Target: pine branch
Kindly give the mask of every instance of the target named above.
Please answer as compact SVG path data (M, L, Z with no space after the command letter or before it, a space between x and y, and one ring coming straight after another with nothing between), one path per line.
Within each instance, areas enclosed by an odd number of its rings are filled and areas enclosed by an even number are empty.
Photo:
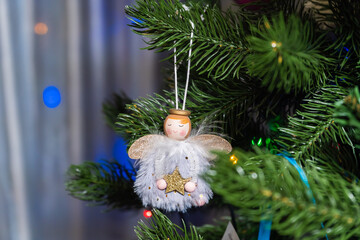
M118 114L126 111L126 104L130 104L131 102L130 98L124 93L120 93L122 94L113 94L113 98L110 100L106 101L103 105L103 112L105 116L106 122L111 128L115 128L115 124Z
M294 15L290 15L286 21L282 12L279 16L273 17L270 22L265 16L260 26L252 28L254 34L248 38L249 43L250 53L247 57L248 65L248 71L251 76L262 78L262 84L268 87L270 91L282 90L288 93L291 91L307 91L315 87L319 87L324 83L326 64L330 64L330 59L324 57L320 51L319 47L324 41L324 36L317 36L314 34L315 30L314 26L308 21L302 23L300 18Z
M338 173L331 168L326 168L326 163L321 167L309 162L305 170L311 189L312 195L301 179L298 172L287 160L279 156L267 154L262 152L252 153L245 153L237 151L234 156L239 159L235 165L231 162L229 155L218 153L216 164L206 177L211 183L213 191L223 196L225 201L240 208L239 212L255 221L260 221L264 219L273 219L272 228L283 235L292 236L296 239L314 239L323 237L327 234L330 239L347 239L360 236L360 220L357 216L360 212L359 198L360 194L360 187L357 183L344 180ZM315 197L316 205L312 202Z
M351 93L342 100L336 103L336 109L334 113L334 117L337 123L341 124L339 125L354 127L360 130L360 94L359 89L357 86Z
M234 139L242 140L244 131L254 120L251 116L256 114L263 117L264 119L276 116L279 111L277 108L289 103L291 101L290 96L276 93L269 93L266 88L259 88L259 83L245 78L240 81L230 81L225 84L219 81L211 81L192 74L192 81L188 92L187 109L192 111L191 117L192 123L195 129L205 118L211 124L221 128L222 132ZM174 108L175 97L173 92L164 91L163 95L156 94L152 97L138 99L131 105L127 105L128 112L119 114L118 118L116 131L129 141L129 145L138 138L147 134L158 132L162 132L163 122L170 108ZM233 141L233 144L239 145L242 143ZM181 86L179 92L183 93L183 89ZM262 117L257 120L262 122ZM180 94L180 99L182 99L182 94Z
M89 202L93 205L106 205L110 208L137 207L143 207L138 197L133 190L133 185L135 177L135 169L130 170L116 162L103 161L100 163L86 162L80 165L72 165L68 170L67 174L68 178L65 184L66 188L70 195L78 199Z
M265 29L257 27L257 16L248 11L240 11L236 14L232 12L223 13L215 6L205 6L189 1L189 8L187 12L178 1L171 1L161 0L157 2L138 1L136 7L127 7L126 12L134 22L130 26L134 28L134 32L150 38L147 49L158 49L162 51L171 50L175 47L179 50L177 54L180 61L185 59L190 48L189 39L191 28L190 20L195 24L192 60L194 70L201 74L207 73L207 76L222 80L231 77L239 78L244 75L246 71L254 77L261 78L263 86L268 86L270 90L280 89L286 92L308 90L315 86L320 86L324 80L326 68L331 65L332 60L323 56L319 48L324 42L324 35L319 35L314 25L307 21L304 25L296 15L288 15L286 23L282 15L272 18L272 23L265 18ZM287 15L297 11L301 11L302 7L297 3L290 2L281 6L274 3L269 5L276 8L285 10ZM304 13L301 18L310 17ZM277 47L272 47L275 43Z
M193 226L190 227L190 231L186 229L184 222L183 223L183 228L171 222L167 217L158 210L154 209L152 211L153 215L149 222L149 226L141 220L136 228L135 226L135 231L139 240L148 240L152 239L157 240L164 240L168 239L175 240L199 240L204 239L197 232L196 228Z
M335 49L334 53L340 57L344 53L344 65L346 61L345 57L354 59L354 58L358 59L360 55L360 51L359 47L360 43L360 2L355 0L332 0L326 1L312 0L311 2L317 7L313 10L317 16L318 23L325 26L335 34L337 39L332 45L332 49Z
M296 114L288 119L289 121L288 126L283 128L279 128L281 135L274 141L285 151L291 154L299 161L304 161L311 158L311 156L322 156L324 149L328 142L333 140L353 147L353 144L344 128L335 122L333 115L335 107L334 108L334 103L343 98L348 92L347 88L335 85L327 85L322 88L303 104ZM350 161L354 159L349 159Z
M165 97L155 93L153 97L141 98L137 100L131 105L128 104L127 106L129 113L120 113L117 120L116 124L117 126L116 131L128 141L128 147L137 139L145 135L162 131L162 125L164 120L168 113L168 109L173 108L174 105L170 98L167 98L167 91Z
M221 11L216 5L212 6L192 2L188 2L189 6L189 11L185 10L179 1L174 1L160 0L158 1L137 1L137 6L126 6L126 13L129 15L133 22L130 26L134 28L134 32L149 38L147 49L159 49L159 51L173 50L174 46L178 49L177 54L179 62L187 58L187 53L190 49L189 40L192 28L190 23L190 19L195 25L193 41L192 68L201 74L206 73L220 79L224 79L227 77L240 77L239 73L244 69L244 59L247 55L248 49L246 45L245 36L246 29L243 18L231 12L224 14Z
M336 122L340 125L348 129L349 134L350 138L354 140L357 151L358 156L360 156L358 149L360 149L360 94L359 89L360 88L356 87L351 91L350 95L346 96L343 100L339 101L335 104L336 108L333 116ZM360 177L359 165L356 169L355 167L349 168L344 168L357 175L357 177ZM347 158L342 158L345 159Z

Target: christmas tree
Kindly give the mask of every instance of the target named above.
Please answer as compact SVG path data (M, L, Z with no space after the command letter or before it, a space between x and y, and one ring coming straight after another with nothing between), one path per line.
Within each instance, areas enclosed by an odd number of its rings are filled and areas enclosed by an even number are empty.
M110 126L128 142L129 146L137 139L148 134L163 131L163 124L170 108L175 108L173 57L177 57L180 99L183 98L190 48L191 70L187 106L192 113L190 117L194 128L199 127L204 121L209 122L212 131L227 135L234 149L230 154L218 151L212 167L202 178L208 182L215 195L210 204L216 206L231 205L234 210L232 221L241 239L256 239L260 221L264 226L271 223L272 239L360 239L360 187L359 183L360 95L358 91L360 58L360 2L355 0L339 0L297 1L293 0L253 1L234 1L234 6L225 10L218 1L202 0L190 0L183 3L175 0L140 0L133 6L128 6L125 10L132 22L131 26L136 34L143 35L148 45L147 49L170 53L166 59L170 63L166 89L149 97L131 101L124 95L104 104L104 112ZM133 189L137 168L129 169L114 161L100 163L86 163L70 167L66 187L70 194L79 199L112 208L141 207L141 202ZM221 239L228 222L219 221L217 225L199 227L174 225L161 211L153 210L152 222L148 225L141 223L134 229L140 239Z

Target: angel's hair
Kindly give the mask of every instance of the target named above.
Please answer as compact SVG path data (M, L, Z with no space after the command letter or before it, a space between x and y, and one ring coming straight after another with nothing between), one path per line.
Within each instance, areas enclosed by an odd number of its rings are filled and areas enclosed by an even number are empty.
M180 123L183 124L191 123L189 117L185 116L177 115L173 114L169 114L171 115L168 115L165 121L165 123L167 119L181 120L180 121Z

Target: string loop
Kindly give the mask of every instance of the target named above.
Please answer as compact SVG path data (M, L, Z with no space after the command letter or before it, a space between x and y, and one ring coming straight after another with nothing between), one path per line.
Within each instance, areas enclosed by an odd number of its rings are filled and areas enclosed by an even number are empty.
M190 36L190 46L188 58L188 65L186 83L185 87L184 96L182 110L185 110L187 94L188 90L189 81L190 77L191 59L192 48L193 40L193 35L194 35L193 31L195 27L194 23L190 20L190 23L192 28ZM177 65L176 50L176 46L174 49L174 71L175 77L174 75L175 83L175 93L176 101L175 106L176 104L176 109L178 109L178 99L177 74Z
M178 95L177 80L177 65L176 50L176 46L174 49L174 71L175 77L174 75L175 81L175 89L176 105L176 109L178 109ZM176 42L177 41L173 42L176 43Z

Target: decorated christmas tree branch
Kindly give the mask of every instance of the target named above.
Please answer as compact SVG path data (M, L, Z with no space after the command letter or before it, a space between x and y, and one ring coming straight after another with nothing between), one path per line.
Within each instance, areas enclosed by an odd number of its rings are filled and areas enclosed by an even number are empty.
M68 178L66 184L66 189L72 196L81 200L89 202L93 205L105 205L111 208L136 207L142 207L141 203L138 197L133 190L134 179L136 174L134 169L128 169L116 162L111 162L103 161L100 163L86 162L80 165L72 165L67 172Z
M163 214L158 210L154 209L152 217L149 222L149 226L141 220L136 228L135 226L135 231L139 240L159 240L157 239L166 240L199 240L203 239L201 235L198 234L196 229L194 226L190 226L189 231L183 222L183 228L175 224Z
M182 227L178 226L170 221L165 215L158 210L152 210L153 216L149 221L150 224L147 224L148 221L144 222L141 220L135 228L135 231L139 239L178 239L180 240L195 239L218 240L222 238L226 229L227 225L231 220L229 217L225 217L221 220L216 221L216 225L212 225L208 224L198 227L191 226L186 229L185 225ZM238 236L242 239L246 239L253 240L257 239L258 231L257 227L258 223L250 222L246 219L242 217L238 217L237 222ZM277 236L276 239L284 239L280 236ZM180 232L180 235L176 234Z
M129 207L134 208L141 208L142 206L139 197L135 194L133 189L136 173L136 169L129 169L116 162L101 161L100 163L86 162L80 165L71 165L67 172L66 189L69 194L78 199L85 201L90 202L90 205L103 205L111 209L117 208L117 209ZM209 206L223 206L222 198L217 195L215 195L213 200Z
M224 197L225 201L240 208L239 212L255 221L266 219L273 219L273 228L283 235L293 236L297 239L311 239L323 237L327 234L330 239L348 239L355 236L360 236L360 231L358 227L360 220L357 216L360 212L359 200L360 194L360 186L355 182L349 182L331 168L317 166L309 162L305 170L311 191L302 181L298 172L286 159L280 156L266 154L258 151L257 153L250 153L236 152L231 156L219 153L215 166L206 177L211 182L212 190Z
M197 72L211 74L217 78L223 79L229 76L239 78L239 73L244 67L244 59L247 53L248 49L246 45L243 23L244 19L230 12L224 15L216 5L213 6L200 4L195 2L187 2L188 6L184 6L178 1L171 1L161 0L159 1L137 1L137 6L127 6L126 11L133 23L130 26L134 28L134 32L150 38L147 49L158 49L161 51L178 49L177 53L179 62L187 57L186 53L190 50L189 41L190 35L192 28L190 21L195 24L194 33L193 53L191 58L193 67Z
M262 84L271 90L278 89L286 92L295 91L302 91L321 86L324 81L326 71L332 64L332 60L327 52L320 52L324 48L325 40L324 35L320 35L315 25L308 22L302 23L301 18L294 15L287 16L286 21L281 13L276 17L272 17L270 22L266 17L258 28L258 22L251 19L249 11L241 11L237 14L230 12L224 14L215 6L204 6L189 1L189 7L183 7L179 2L162 0L157 2L138 1L136 6L127 8L127 13L133 20L132 26L135 32L150 38L149 45L146 49L172 50L176 47L181 50L177 52L179 62L185 58L190 47L188 43L192 29L190 21L195 24L194 35L193 53L191 57L193 63L193 67L198 73L222 79L229 77L239 78L247 73L254 77L262 79ZM297 4L288 4L290 8L295 8Z
M249 116L251 111L260 113L265 117L273 117L275 110L278 106L290 101L285 95L278 93L269 93L266 88L259 88L259 83L243 77L242 81L228 81L226 85L218 81L210 81L206 79L198 77L194 77L188 94L189 98L187 102L187 106L192 112L191 116L192 122L195 127L204 120L208 120L211 124L215 124L222 129L226 134L232 138L237 139L241 137L242 132L252 120ZM159 132L163 131L163 121L168 112L168 109L173 108L175 100L173 92L164 91L163 95L156 94L152 97L138 99L132 104L128 104L126 113L120 113L118 117L116 131L124 137L131 144L136 139L147 134ZM181 87L179 92L184 92Z

